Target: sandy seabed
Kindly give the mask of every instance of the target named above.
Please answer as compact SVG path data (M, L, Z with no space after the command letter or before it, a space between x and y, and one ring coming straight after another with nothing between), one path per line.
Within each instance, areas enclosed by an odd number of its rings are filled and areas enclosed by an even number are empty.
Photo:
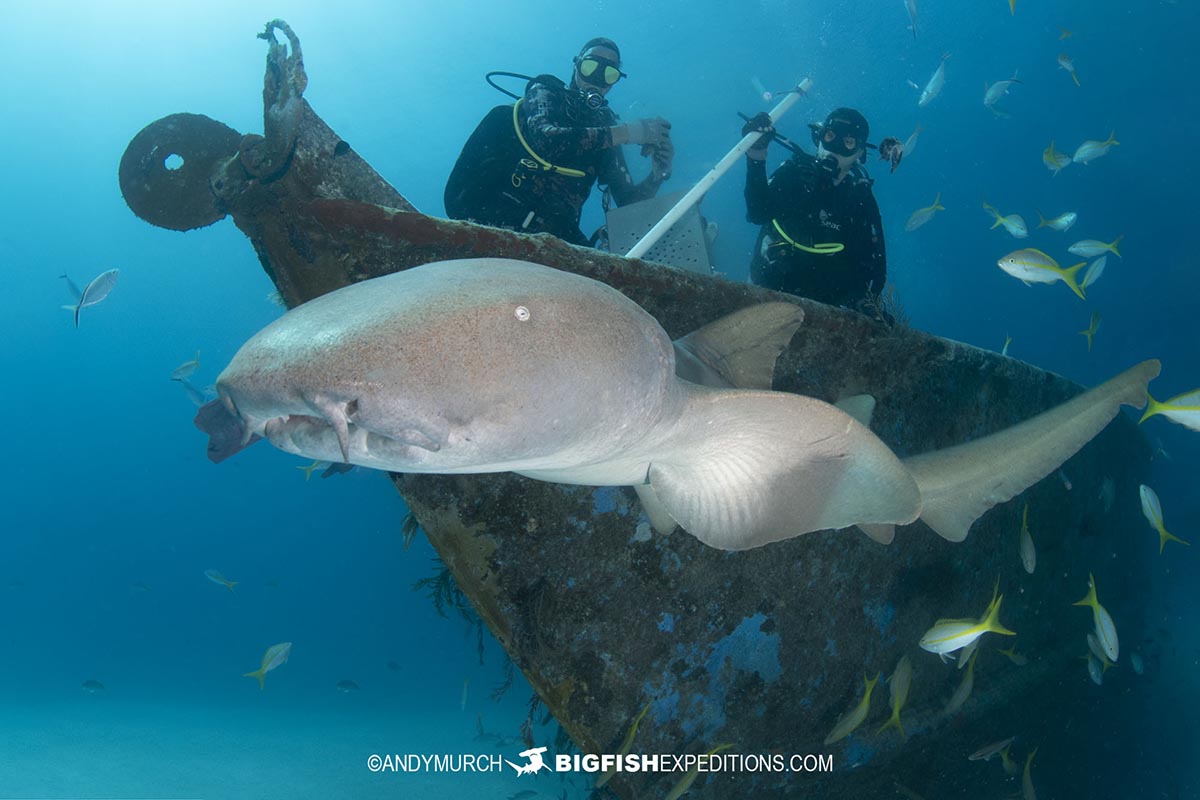
M499 746L473 740L473 720L437 713L401 714L393 710L297 709L206 705L126 704L102 693L57 705L6 706L0 724L0 798L159 798L165 800L236 798L304 800L308 798L415 798L434 800L468 797L503 799L530 789L537 793L528 799L584 796L555 775L519 776L507 764L501 771L457 773L370 771L367 760L373 755L440 754L498 755L521 764L520 745Z

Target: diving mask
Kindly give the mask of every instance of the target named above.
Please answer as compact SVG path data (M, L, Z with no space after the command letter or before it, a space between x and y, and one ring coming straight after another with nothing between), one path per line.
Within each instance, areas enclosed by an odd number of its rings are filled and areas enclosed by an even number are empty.
M814 135L817 140L817 144L829 152L840 156L849 157L855 155L865 147L865 142L859 139L857 132L848 125L842 125L836 120L821 127Z
M602 86L612 86L623 77L629 77L612 62L593 55L589 55L579 60L577 65L580 76L593 85Z
M823 124L813 126L813 140L815 144L834 154L847 157L862 154L868 146L869 126L865 117L858 111L848 108L839 108L831 112Z

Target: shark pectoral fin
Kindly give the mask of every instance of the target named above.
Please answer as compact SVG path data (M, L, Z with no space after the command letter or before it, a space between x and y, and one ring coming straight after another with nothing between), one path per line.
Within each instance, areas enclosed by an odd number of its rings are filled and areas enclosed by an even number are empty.
M803 309L793 303L781 302L765 302L736 311L694 331L676 342L677 347L685 348L724 379L729 386L746 389L771 389L776 360L789 343L804 319Z
M841 398L832 405L852 417L865 427L870 428L871 422L876 404L875 398L868 394L859 394Z
M1021 423L969 443L909 458L904 461L921 489L921 519L947 541L964 541L973 522L991 507L1009 499L1058 468L1105 427L1124 403L1140 409L1145 403L1148 382L1160 372L1160 362L1151 359L1062 404Z
M893 542L895 534L895 526L891 524L880 524L860 523L857 526L862 532L874 541L880 544L888 545Z
M786 393L710 389L687 384L688 404L662 454L651 459L650 483L667 511L684 529L708 545L727 550L747 549L817 530L841 528L856 524L905 524L916 519L921 495L910 474L885 444L850 416L819 400Z
M677 527L677 523L666 508L651 485L647 483L633 486L643 508L654 530L658 533L664 535L670 534Z

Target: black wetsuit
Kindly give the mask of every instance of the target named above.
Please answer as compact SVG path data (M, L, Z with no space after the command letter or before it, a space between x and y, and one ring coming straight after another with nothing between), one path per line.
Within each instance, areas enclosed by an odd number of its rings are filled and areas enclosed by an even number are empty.
M767 182L765 162L749 159L745 193L749 222L762 225L751 264L751 279L757 285L861 311L866 310L866 302L876 301L886 282L886 256L879 209L873 195L870 177L856 164L837 186L827 172L820 168L815 157L802 152L781 165ZM800 248L840 242L844 249L834 254L816 254Z
M617 115L604 103L593 109L586 103L584 94L551 75L541 75L530 81L517 111L519 126L529 150L517 138L512 120L512 106L495 107L466 144L445 191L448 216L526 232L548 232L574 244L589 244L579 226L583 206L596 182L608 187L617 206L653 197L661 183L654 173L637 185L631 178L621 148L613 145L610 127L617 124ZM584 172L581 178L544 169L528 150L550 164ZM470 151L487 153L487 165L471 165Z

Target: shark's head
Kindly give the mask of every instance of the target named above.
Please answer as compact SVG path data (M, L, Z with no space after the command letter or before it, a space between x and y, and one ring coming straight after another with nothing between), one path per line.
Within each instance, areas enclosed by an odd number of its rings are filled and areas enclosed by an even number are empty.
M223 404L243 421L249 432L267 437L277 448L308 457L411 472L473 472L536 468L551 453L560 464L564 447L573 450L568 458L586 461L592 440L611 442L613 422L595 408L623 408L631 420L656 417L674 384L672 344L652 318L617 291L591 280L529 263L496 259L473 259L428 265L346 287L293 309L246 342L216 384Z

